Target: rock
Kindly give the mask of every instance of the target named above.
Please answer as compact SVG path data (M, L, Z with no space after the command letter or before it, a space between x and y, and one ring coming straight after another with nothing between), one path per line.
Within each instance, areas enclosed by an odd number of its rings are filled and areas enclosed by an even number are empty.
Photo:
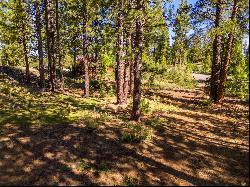
M120 105L112 104L108 104L106 108L110 109L114 112L117 112L125 110L127 108L127 104Z

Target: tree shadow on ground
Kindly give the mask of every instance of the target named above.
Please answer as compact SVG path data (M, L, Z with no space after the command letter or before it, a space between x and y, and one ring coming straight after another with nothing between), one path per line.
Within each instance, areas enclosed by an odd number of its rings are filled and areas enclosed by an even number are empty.
M148 155L146 156L138 152L138 147L125 145L117 139L110 138L105 132L99 131L89 134L82 128L72 125L66 125L35 128L31 126L28 134L26 129L12 125L3 125L3 130L5 135L1 138L1 151L0 156L1 160L0 171L0 185L58 185L62 184L71 185L91 185L96 184L96 172L88 171L77 171L77 163L82 160L92 163L92 167L95 171L99 169L101 163L105 163L111 172L118 173L125 176L129 172L133 170L138 173L140 180L143 185L153 184L172 185L178 184L177 179L193 185L235 185L234 181L227 181L217 175L213 175L206 179L198 176L199 169L204 170L204 168L213 168L218 161L226 172L234 172L229 174L239 177L245 177L244 164L247 154L238 150L225 147L201 144L192 142L183 142L183 138L177 138L171 133L164 134L162 133L157 135L166 141L155 142L153 150L149 148L145 150L152 152L152 156ZM176 162L187 161L189 167L192 172L174 168L170 165L157 159L156 156L165 156L165 160L173 160ZM235 161L235 157L236 151L243 159ZM208 152L210 154L205 154L197 151L193 151L194 146L196 150ZM159 152L153 152L157 148L161 148ZM141 164L145 165L142 168L137 166ZM114 132L120 129L110 129ZM183 143L187 145L187 147L183 146ZM232 158L228 158L229 153ZM121 135L117 134L118 139ZM155 176L159 178L156 181Z
M23 86L33 92L36 91L41 91L39 87L39 77L31 71L30 72L30 83L27 83L25 74L24 70L21 69L16 67L2 66L0 66L0 73L6 74L8 77L13 79L19 83L19 85Z
M234 98L236 99L226 97L223 106L219 106L213 105L214 106L209 106L208 100L201 94L204 93L200 90L191 90L187 92L185 91L176 91L178 90L173 91L161 92L163 91L156 92L152 90L146 90L145 92L145 96L150 98L153 96L157 96L161 98L161 102L166 104L170 104L185 109L189 110L198 111L211 114L225 114L230 117L236 118L239 117L244 116L248 114L248 110L245 109L247 108L240 109L234 106L235 105L244 105L242 106L248 105L248 103L244 101ZM174 96L173 93L177 92L181 95L177 96ZM189 93L190 94L185 94L185 93ZM187 96L182 96L182 95L186 95Z
M19 125L15 125L7 123L1 125L1 137L0 156L1 160L0 169L0 185L88 185L103 184L99 177L102 176L101 166L104 162L111 174L105 176L107 181L111 183L117 180L120 184L124 181L119 178L126 176L132 171L136 173L134 176L138 177L142 185L148 185L152 184L161 185L178 185L182 184L197 185L227 185L248 184L248 151L236 146L232 146L229 142L222 142L215 139L193 133L189 130L183 131L179 126L188 126L187 122L175 119L178 124L173 127L170 123L162 124L164 127L164 131L156 132L156 139L150 144L140 144L138 145L121 142L121 126L111 126L89 133L84 127L77 124L54 125L37 127L32 125L25 124ZM91 171L80 169L82 159L87 163L91 163ZM172 123L174 119L168 118Z

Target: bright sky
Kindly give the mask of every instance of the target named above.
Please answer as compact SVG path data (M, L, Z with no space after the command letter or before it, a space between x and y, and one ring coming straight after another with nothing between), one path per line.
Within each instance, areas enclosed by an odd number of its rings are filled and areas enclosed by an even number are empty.
M174 5L175 11L177 9L179 4L181 0L172 0L172 3L170 4ZM169 32L171 36L170 39L170 45L172 45L173 41L171 37L175 36L174 35L173 30L172 32L172 28L169 28ZM248 46L249 44L249 35L245 35L245 39L244 39ZM188 0L188 3L193 5L199 0Z
M175 11L177 9L181 0L172 0L171 6L172 5L174 5ZM170 29L169 27L169 32L171 37L170 38L170 45L172 45L173 41L172 36L173 38L174 34L171 27ZM188 3L194 5L197 1L198 0L188 0Z
M175 7L179 7L178 6L180 2L180 0L172 0L172 4L176 5L175 6ZM190 3L194 5L197 1L198 0L188 0L189 5Z

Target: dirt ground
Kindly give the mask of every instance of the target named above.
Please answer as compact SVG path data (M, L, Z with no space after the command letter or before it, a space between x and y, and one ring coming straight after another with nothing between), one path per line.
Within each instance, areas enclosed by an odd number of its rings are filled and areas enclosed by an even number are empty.
M227 98L224 106L207 105L201 87L191 90L145 91L145 96L153 99L153 96L158 96L162 103L167 103L178 107L178 109L161 116L164 120L158 129L154 131L152 139L143 143L121 143L121 134L122 124L114 121L110 121L93 133L88 133L82 124L64 124L52 126L44 126L16 125L8 123L1 126L0 137L0 185L196 185L249 185L249 115L248 105L234 98Z

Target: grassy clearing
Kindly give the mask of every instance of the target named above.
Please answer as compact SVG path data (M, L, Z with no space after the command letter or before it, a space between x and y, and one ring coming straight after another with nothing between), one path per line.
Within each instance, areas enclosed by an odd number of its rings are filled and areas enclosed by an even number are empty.
M97 124L91 123L96 121L101 122L102 120L101 116L108 115L101 108L99 99L91 99L77 98L67 95L54 93L44 92L31 92L26 88L16 85L13 81L9 80L3 75L1 75L0 84L0 105L1 109L0 111L1 115L0 124L10 123L20 125L20 124L33 125L54 125L76 123L82 121L86 121L86 126L91 129L97 128Z
M161 73L155 72L144 72L142 76L142 83L144 87L161 90L170 89L182 89L180 88L192 89L196 87L197 86L197 82L192 76L192 72L191 70L187 68L181 69L170 67L169 68L165 70Z
M122 142L131 142L140 143L152 139L153 129L159 130L163 121L155 118L156 114L164 114L164 113L178 110L178 107L162 103L161 98L159 97L154 97L151 99L143 96L141 104L141 108L143 115L146 119L150 119L137 124L129 122L129 118L125 119L124 117L111 112L105 108L105 106L115 100L115 95L107 95L104 97L87 98L75 97L71 95L56 93L31 91L27 88L20 86L14 81L9 79L5 74L1 74L0 81L0 104L1 108L0 113L1 114L0 125L8 123L19 125L29 125L42 126L47 125L49 126L66 124L79 123L84 124L87 133L91 133L97 130L99 127L107 122L116 123L118 119L123 125L121 139ZM132 104L131 98L128 108L131 108Z
M124 124L125 129L121 139L125 142L141 142L150 139L152 132L151 127L158 125L148 125L148 122L142 122L139 124L135 125L129 122L129 116L126 120L123 115L121 116L111 112L104 107L116 99L114 95L107 95L103 98L85 98L77 97L67 94L44 92L38 92L22 86L19 86L17 82L8 78L5 74L1 74L0 77L0 115L1 113L0 126L9 123L19 125L32 125L39 126L50 125L48 126L77 123L83 123L87 132L91 133L95 131L103 124L107 122L116 122L117 119ZM143 97L141 107L143 116L149 119L154 119L155 114L159 113L163 114L167 112L179 110L174 106L162 103L160 97L154 97L153 100ZM132 102L131 99L128 108L131 108Z

